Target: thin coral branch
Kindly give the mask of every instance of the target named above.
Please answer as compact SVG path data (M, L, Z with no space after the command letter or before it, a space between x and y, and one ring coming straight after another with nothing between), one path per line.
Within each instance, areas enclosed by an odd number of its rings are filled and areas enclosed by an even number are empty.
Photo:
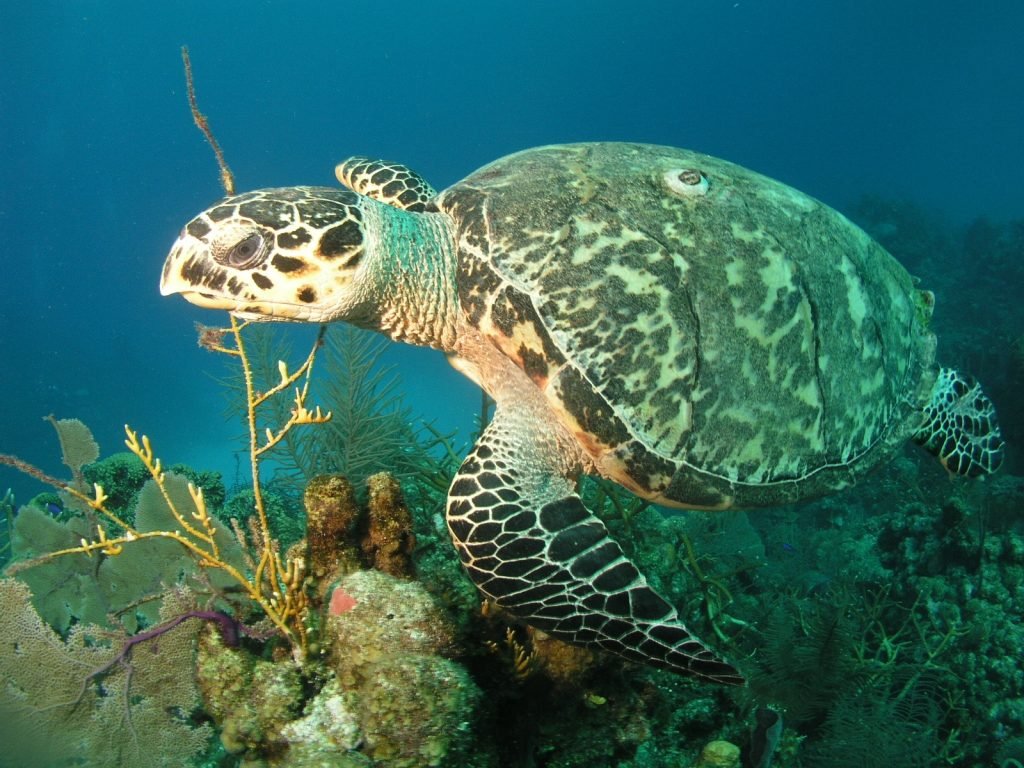
M164 481L165 475L162 468L161 461L155 457L149 438L144 434L140 441L137 434L126 425L125 430L127 436L125 443L129 450L139 458L150 473L161 493L167 506L178 523L190 536L209 545L212 550L211 554L217 559L217 546L207 520L206 530L200 531L190 523L171 498ZM205 504L200 514L205 517Z
M116 525L125 530L133 531L131 526L106 508L104 503L108 498L100 485L94 484L93 489L94 495L90 496L69 483L51 476L33 465L15 456L7 454L0 454L0 463L11 467L61 491L65 492L82 502L92 509L104 515Z
M292 428L300 423L300 412L307 413L304 402L309 390L310 379L317 350L321 346L325 328L321 328L315 343L306 359L295 372L289 373L284 363L279 364L280 382L265 393L256 393L252 365L247 353L238 320L231 316L231 329L242 366L247 402L247 421L249 436L250 469L252 473L255 504L262 540L262 548L265 554L272 549L271 537L262 490L259 481L259 465L262 454L278 442ZM302 388L296 391L296 404L288 421L276 433L267 429L267 443L261 443L257 425L257 408L270 397L289 388L304 375L305 381ZM262 568L267 568L267 577L273 585L281 584L282 577L274 558L263 556L260 561L259 576L262 577ZM316 412L320 423L329 420L330 414L321 414L318 407Z
M0 454L0 464L7 465L48 485L62 490L66 488L66 483L46 473L25 461L15 456L7 454Z
M311 378L312 367L317 353L322 345L327 326L321 325L316 340L305 360L295 372L289 372L287 365L284 361L278 361L278 369L280 380L275 386L257 396L254 403L254 407L258 407L264 402L275 395L288 389L301 378L306 377L301 390L296 389L296 399L300 406L308 394ZM238 338L243 326L232 318L232 329ZM243 347L239 347L239 354L245 358L245 365L249 365L248 357Z
M295 371L290 371L286 362L278 361L279 382L262 393L256 390L253 368L242 333L246 324L231 315L229 328L216 335L204 327L199 333L207 339L206 348L231 354L239 359L242 370L246 401L246 420L248 429L250 469L252 477L255 512L255 537L259 551L251 584L260 596L259 602L273 622L283 630L298 654L304 653L305 637L302 617L306 608L306 597L303 587L305 564L298 559L282 560L278 552L278 545L271 532L260 480L260 464L262 456L287 436L294 427L306 424L321 424L330 420L332 414L322 412L318 406L311 410L306 405L315 357L323 342L325 328L321 327L316 340L305 360ZM293 403L288 419L275 430L267 427L261 435L258 428L258 409L271 398L289 389L295 385ZM230 332L234 346L224 344L223 339ZM295 386L301 380L301 386Z
M209 125L207 117L200 112L195 92L190 56L187 47L183 45L181 52L186 79L187 92L191 113L194 121L212 148L216 157L220 172L220 179L226 194L230 196L235 194L234 177L227 164L222 151Z

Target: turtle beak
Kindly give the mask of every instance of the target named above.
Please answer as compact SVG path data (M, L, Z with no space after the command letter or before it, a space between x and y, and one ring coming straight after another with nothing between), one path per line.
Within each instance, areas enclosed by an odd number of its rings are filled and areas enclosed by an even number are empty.
M207 309L225 310L244 320L257 321L292 321L314 319L307 308L302 313L294 305L261 301L249 292L236 274L214 261L206 244L184 233L173 246L165 262L160 279L160 293L164 296L177 294L193 305Z
M183 234L174 244L163 265L160 282L160 292L162 296L168 296L177 293L185 294L195 290L195 286L185 279L182 268L185 261L183 240L187 237Z
M205 308L230 310L237 306L237 300L222 293L217 288L225 283L226 270L214 263L203 245L187 234L183 234L174 244L163 266L160 283L160 293L164 296L179 294L189 302Z

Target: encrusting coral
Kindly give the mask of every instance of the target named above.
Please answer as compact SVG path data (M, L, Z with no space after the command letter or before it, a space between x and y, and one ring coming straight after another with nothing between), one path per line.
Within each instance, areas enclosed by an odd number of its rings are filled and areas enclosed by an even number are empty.
M342 690L351 693L348 704L363 740L362 750L379 765L400 768L471 765L474 752L474 723L479 717L480 690L462 664L445 657L457 652L455 625L434 598L418 582L402 579L374 569L351 572L331 587L325 633L330 640L329 666Z
M416 544L410 512L404 501L400 485L394 477L387 473L379 473L367 478L368 496L368 530L362 545L375 570L395 576L412 577L414 572L411 556Z
M308 566L310 575L325 589L329 579L362 567L362 555L356 533L363 517L363 511L356 501L354 489L347 479L339 475L324 475L312 479L305 488L304 498L307 526Z
M366 742L365 751L377 765L393 768L419 768L423 766L448 766L459 768L489 763L485 749L480 749L474 726L482 693L463 666L437 655L405 654L386 658L364 667L357 691L363 715L362 726Z
M356 504L350 484L333 476L313 482L306 502L312 507L310 531L317 543L309 542L310 573L323 573L335 579L325 589L313 587L322 613L309 647L319 649L322 666L307 658L302 667L289 657L272 661L255 657L243 647L227 647L216 632L206 632L200 645L198 677L206 709L218 727L224 748L254 764L296 767L319 764L358 765L367 757L383 768L490 765L493 759L478 749L475 727L482 695L466 668L448 656L461 653L456 628L448 613L419 582L360 566L353 561L369 559L357 546L365 540L356 521L373 514ZM328 552L331 547L342 553L341 566L331 567ZM383 508L404 508L398 490Z
M363 665L406 654L435 655L450 655L455 651L456 627L445 611L419 582L400 579L375 570L363 570L349 574L333 585L330 594L325 631L332 643L331 667L345 679L352 678Z
M287 723L280 732L288 743L287 764L292 768L318 768L325 765L334 768L368 768L372 761L358 750L363 741L363 734L359 722L358 703L354 693L342 689L336 680L331 679L305 709L304 715Z
M221 742L228 752L252 758L282 750L286 743L280 730L298 714L303 701L302 680L298 665L291 658L275 662L256 658L244 650L226 646L218 632L205 632L201 640L196 668L196 677L203 697L204 709L217 725Z

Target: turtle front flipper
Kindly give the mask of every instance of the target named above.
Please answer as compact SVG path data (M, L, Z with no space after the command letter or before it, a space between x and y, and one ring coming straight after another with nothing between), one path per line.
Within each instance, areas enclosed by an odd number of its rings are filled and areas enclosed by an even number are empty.
M360 156L354 156L338 164L335 169L336 177L340 183L357 193L394 207L414 212L423 212L426 208L426 203L436 195L436 191L422 176L406 166L401 164Z
M940 371L924 411L924 422L913 439L936 456L949 472L970 477L993 473L1000 467L1004 454L1004 444L993 404L977 381L953 369L945 368Z
M655 592L607 531L603 523L586 509L567 476L564 458L552 438L513 409L500 409L458 472L448 495L448 527L466 570L482 592L515 617L555 637L575 644L596 645L626 658L721 683L740 684L743 677L696 638L679 619L676 609Z

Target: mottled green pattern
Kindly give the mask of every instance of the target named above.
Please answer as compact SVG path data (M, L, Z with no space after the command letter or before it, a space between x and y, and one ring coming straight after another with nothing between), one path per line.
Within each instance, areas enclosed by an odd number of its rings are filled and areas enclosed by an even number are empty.
M908 437L932 377L933 340L916 314L915 289L908 274L891 256L836 212L791 188L729 163L700 154L671 148L621 144L590 144L540 148L497 160L441 195L436 205L454 215L460 228L460 295L470 317L530 374L597 457L599 467L640 490L699 505L765 503L845 485ZM678 180L683 171L700 171L701 184L688 188ZM592 395L581 400L580 378ZM537 366L538 355L550 363L548 371Z

